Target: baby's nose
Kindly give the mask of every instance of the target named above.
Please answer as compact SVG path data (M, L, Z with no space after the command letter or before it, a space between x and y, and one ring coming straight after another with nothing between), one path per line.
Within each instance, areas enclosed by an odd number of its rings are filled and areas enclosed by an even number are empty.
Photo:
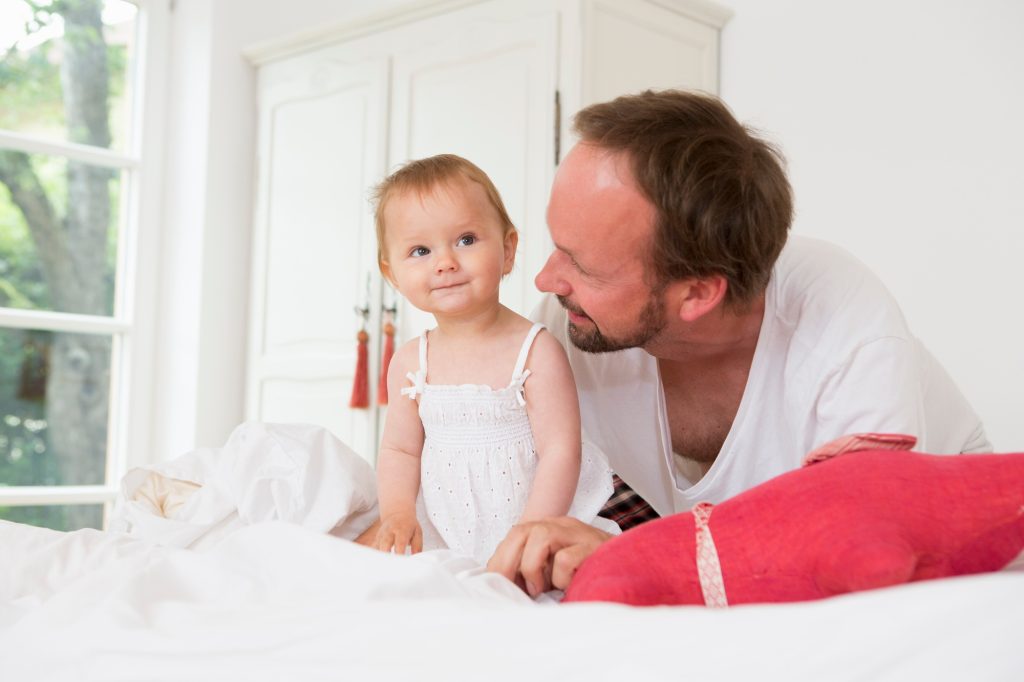
M436 271L440 273L457 270L457 262L449 253L443 253L438 255L435 264Z

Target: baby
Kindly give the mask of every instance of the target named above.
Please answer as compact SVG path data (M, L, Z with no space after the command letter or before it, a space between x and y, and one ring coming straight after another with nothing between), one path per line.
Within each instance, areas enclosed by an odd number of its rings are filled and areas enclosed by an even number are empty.
M455 155L441 155L408 163L383 181L375 191L379 265L384 276L414 306L433 315L438 326L397 349L388 372L388 394L407 398L393 399L387 413L377 467L381 521L374 543L378 549L400 553L447 547L484 564L513 525L521 521L568 515L617 533L613 523L596 515L612 493L611 474L602 459L581 453L580 413L574 379L564 350L553 336L499 302L499 284L512 269L519 237L492 182L475 164Z

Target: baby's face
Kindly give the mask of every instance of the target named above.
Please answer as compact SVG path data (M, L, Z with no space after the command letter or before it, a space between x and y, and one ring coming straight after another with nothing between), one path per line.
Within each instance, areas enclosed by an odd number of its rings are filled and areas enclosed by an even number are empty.
M516 238L514 231L505 236L498 214L488 201L484 190L476 183L461 180L434 189L424 194L408 193L391 198L385 210L384 217L387 260L384 265L385 273L400 292L417 308L436 315L463 316L485 311L488 306L498 306L498 290L502 276L511 270L515 252Z

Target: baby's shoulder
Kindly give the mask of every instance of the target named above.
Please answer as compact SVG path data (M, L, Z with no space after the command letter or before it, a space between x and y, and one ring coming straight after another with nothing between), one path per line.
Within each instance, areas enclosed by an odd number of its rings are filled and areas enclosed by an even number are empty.
M568 358L564 348L556 337L545 328L538 332L530 350L527 361L527 367L539 365L568 365Z
M403 372L417 370L419 365L419 352L420 338L416 337L401 344L396 350L391 361L392 367L399 369Z

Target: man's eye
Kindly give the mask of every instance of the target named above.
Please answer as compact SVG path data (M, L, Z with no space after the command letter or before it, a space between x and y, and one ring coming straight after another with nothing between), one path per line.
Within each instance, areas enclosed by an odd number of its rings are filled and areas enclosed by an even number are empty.
M471 245L477 241L476 235L468 234L460 237L457 244L461 246L466 246Z
M409 256L416 257L421 257L429 254L429 250L425 247L419 246L412 249Z

